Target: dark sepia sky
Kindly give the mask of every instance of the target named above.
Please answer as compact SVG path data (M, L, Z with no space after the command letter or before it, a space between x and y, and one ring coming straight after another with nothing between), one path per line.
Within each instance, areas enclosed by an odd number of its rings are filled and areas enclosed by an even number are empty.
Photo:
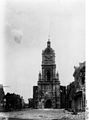
M42 50L46 47L46 43L48 39L48 35L50 34L51 45L54 50L55 50L56 56L56 60L57 70L59 73L59 77L61 85L66 85L73 81L74 79L73 80L74 65L78 66L79 62L83 62L85 59L85 25L84 0L18 0L7 0L5 8L5 61L5 79L3 82L4 85L8 85L9 87L5 89L5 91L14 92L19 94L23 96L26 100L30 97L32 97L32 87L37 84L39 71L41 71L41 60L42 62L41 56Z

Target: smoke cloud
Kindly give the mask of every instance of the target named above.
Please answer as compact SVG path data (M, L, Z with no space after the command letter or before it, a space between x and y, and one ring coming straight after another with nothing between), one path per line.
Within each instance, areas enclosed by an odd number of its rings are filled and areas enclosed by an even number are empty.
M20 44L22 40L23 34L23 32L19 29L14 28L13 25L12 25L8 23L6 23L5 28L5 36L7 40L8 38L9 42L14 42L12 41L13 39L16 43Z
M15 42L19 44L21 43L23 35L22 31L15 29L12 30L12 35Z

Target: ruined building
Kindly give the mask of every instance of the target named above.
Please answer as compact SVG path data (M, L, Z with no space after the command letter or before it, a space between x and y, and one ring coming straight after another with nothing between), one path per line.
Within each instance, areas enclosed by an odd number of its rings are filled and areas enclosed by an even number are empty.
M81 63L79 63L79 67L74 67L75 69L75 71L73 75L75 80L75 89L76 87L75 93L75 97L74 95L75 102L74 103L76 108L74 108L78 111L84 111L85 109L85 62Z
M67 108L73 111L85 111L85 101L86 103L85 98L85 62L81 63L80 63L78 67L74 67L75 70L73 75L74 77L74 81L70 84L67 86Z
M35 108L60 108L60 88L59 75L60 74L56 73L55 55L55 54L54 50L51 47L51 43L48 39L47 46L45 49L45 50L42 51L42 71L43 72L39 73L39 76L38 85L33 87L34 88L33 91L33 99Z
M0 84L0 111L3 107L4 99L5 94L4 91L3 86L4 85Z
M66 86L64 86L60 85L60 107L61 109L66 108Z

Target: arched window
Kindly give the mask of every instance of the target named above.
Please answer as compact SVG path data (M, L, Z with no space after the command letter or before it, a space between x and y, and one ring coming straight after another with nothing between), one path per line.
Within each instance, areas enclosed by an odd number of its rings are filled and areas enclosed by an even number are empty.
M47 70L47 81L51 81L50 80L51 75L49 70Z

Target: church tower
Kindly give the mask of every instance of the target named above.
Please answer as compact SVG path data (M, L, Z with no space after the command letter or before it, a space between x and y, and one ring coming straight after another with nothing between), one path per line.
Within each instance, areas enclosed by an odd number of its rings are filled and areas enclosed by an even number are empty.
M60 88L59 75L60 74L56 73L55 55L55 53L53 49L51 47L51 43L49 39L47 42L47 48L46 46L45 50L42 51L42 71L40 74L39 72L38 88L38 108L60 108Z

